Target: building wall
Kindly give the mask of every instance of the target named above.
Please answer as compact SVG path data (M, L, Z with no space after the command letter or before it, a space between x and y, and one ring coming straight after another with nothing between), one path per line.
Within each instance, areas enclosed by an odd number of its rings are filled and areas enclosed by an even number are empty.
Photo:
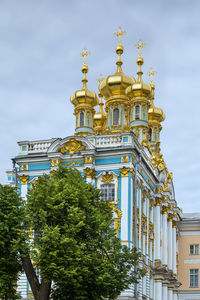
M178 267L178 278L182 285L180 286L179 291L179 300L185 299L183 300L191 299L189 300L196 299L200 299L200 214L186 214L188 216L183 215L183 218L179 225L179 244ZM190 269L198 269L198 287L190 287ZM190 245L195 245L199 245L199 250L198 254L190 254Z

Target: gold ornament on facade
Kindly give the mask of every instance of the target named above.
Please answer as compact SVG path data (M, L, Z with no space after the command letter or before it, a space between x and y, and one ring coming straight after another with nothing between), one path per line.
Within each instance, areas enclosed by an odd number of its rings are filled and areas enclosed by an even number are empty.
M121 231L121 221L122 213L119 207L119 201L118 199L114 202L109 202L109 205L112 209L115 214L114 221L114 226L116 233L116 234Z
M23 175L21 176L20 177L21 183L22 185L26 185L28 182L29 176Z
M61 161L58 159L54 159L52 160L51 161L51 165L52 167L62 165Z
M128 156L124 155L122 157L122 162L128 162Z
M109 172L106 172L106 173L102 175L102 182L106 183L110 183L113 182L114 178L114 177L112 173L110 175Z
M135 170L132 168L130 168L131 173L131 177L133 177L134 174L135 176Z
M178 221L173 220L172 223L172 227L175 228L177 227Z
M94 162L94 158L91 156L87 155L85 158L85 163L88 164L93 164Z
M170 209L166 206L163 206L162 209L162 214L167 214L168 213L168 209Z
M155 207L156 206L160 206L162 202L162 198L160 198L156 197Z
M95 179L96 172L95 169L91 169L87 167L88 168L86 168L83 170L85 174L86 177L89 178Z
M60 150L60 151L62 154L69 153L71 157L74 153L77 152L84 150L85 150L86 147L83 144L82 146L82 142L77 140L74 138L70 138L70 140L64 144L64 145Z
M63 165L67 167L72 166L72 167L79 166L83 165L84 163L84 161L80 162L74 160L68 163L64 163Z
M22 171L26 171L27 169L27 164L23 164L22 167Z
M172 214L168 214L168 222L172 222L174 217L174 215Z
M131 168L122 167L124 168L119 169L120 173L121 173L121 177L128 177L128 176L130 169Z

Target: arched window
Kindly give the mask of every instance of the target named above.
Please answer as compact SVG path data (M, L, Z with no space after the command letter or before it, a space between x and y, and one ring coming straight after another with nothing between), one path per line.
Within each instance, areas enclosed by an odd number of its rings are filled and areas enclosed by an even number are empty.
M115 199L115 185L113 184L102 184L101 187L101 191L103 195L103 199L106 201L114 201Z
M150 128L149 131L149 140L151 143L152 139L152 128Z
M119 125L119 109L117 108L116 107L113 111L113 125Z
M140 119L140 107L141 106L137 105L135 107L135 118L136 120Z
M80 127L84 126L84 112L81 112L80 115Z

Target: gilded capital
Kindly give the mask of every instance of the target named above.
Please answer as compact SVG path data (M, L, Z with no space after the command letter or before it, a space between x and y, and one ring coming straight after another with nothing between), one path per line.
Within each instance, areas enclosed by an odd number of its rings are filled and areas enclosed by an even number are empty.
M170 213L168 215L168 221L171 222L173 221L174 215Z
M89 178L95 179L95 177L96 171L94 169L86 168L85 167L84 172L86 177Z
M120 169L121 177L128 177L128 174L130 170L130 168L129 168L124 167Z
M178 221L173 220L172 223L172 227L175 228L177 227Z
M124 155L122 157L122 162L128 162L128 156Z
M23 185L27 185L29 177L30 176L23 175L21 177L20 175L21 184Z
M161 202L162 204L162 199L160 198L156 198L156 201L155 206L160 206Z
M93 164L94 162L94 158L91 156L87 155L85 158L85 163L88 164Z
M163 215L168 213L168 207L167 206L163 206L162 209L162 213Z

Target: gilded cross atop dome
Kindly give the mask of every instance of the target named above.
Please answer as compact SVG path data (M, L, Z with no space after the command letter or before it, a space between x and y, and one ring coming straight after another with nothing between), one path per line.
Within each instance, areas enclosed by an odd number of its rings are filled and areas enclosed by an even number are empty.
M100 83L104 80L104 78L102 74L101 73L99 77L96 81Z
M114 36L117 36L119 39L118 43L120 44L121 42L121 37L126 34L126 31L122 31L122 29L120 26L117 33L114 33Z
M157 74L157 72L152 69L154 68L151 67L149 72L147 74L150 78L150 83L153 84L153 76Z
M141 58L142 54L142 50L146 45L147 44L143 44L142 41L143 40L139 40L138 44L136 46L135 44L135 49L136 47L139 51L139 55Z
M91 52L88 52L86 48L84 48L82 53L80 53L80 57L81 55L84 59L84 64L87 64L86 59L87 56L91 54Z

